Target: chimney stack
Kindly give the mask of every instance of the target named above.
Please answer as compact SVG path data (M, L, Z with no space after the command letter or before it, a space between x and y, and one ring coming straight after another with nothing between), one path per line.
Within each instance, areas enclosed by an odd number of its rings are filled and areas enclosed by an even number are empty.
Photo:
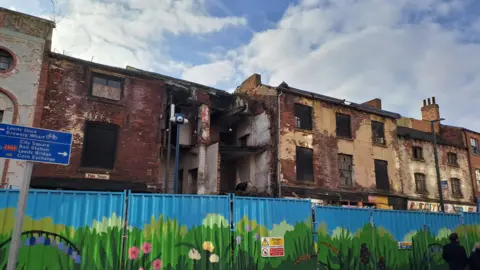
M430 98L432 99L428 98L427 100L423 100L423 107L421 108L422 116L422 120L425 121L429 121L438 120L440 119L440 115L439 106L436 102L435 97ZM435 131L438 132L440 131L440 123L438 122L436 123L435 124Z

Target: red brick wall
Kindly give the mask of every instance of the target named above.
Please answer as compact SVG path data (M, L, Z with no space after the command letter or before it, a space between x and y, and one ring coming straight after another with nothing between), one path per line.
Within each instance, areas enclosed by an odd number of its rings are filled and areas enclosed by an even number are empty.
M480 188L476 180L476 175L475 173L476 169L480 169L480 155L477 155L473 153L470 140L471 138L475 138L480 144L480 134L466 131L468 132L465 132L469 155L471 168L472 178L474 182L474 187L476 187L475 192L476 196L480 198L480 194L479 190Z
M102 72L126 78L121 102L106 102L94 99L88 96L90 84L90 67L88 62L71 60L63 60L51 58L46 87L41 127L51 129L67 131L74 134L71 160L69 166L58 166L42 164L35 165L34 176L47 177L84 178L85 172L100 173L105 173L105 170L94 171L81 168L81 159L85 125L85 121L101 121L115 124L119 126L119 134L115 166L114 170L109 171L110 179L131 181L156 182L164 172L158 172L158 158L161 145L158 141L159 119L165 110L164 86L162 81L129 76L128 74L115 73L119 70L110 71L97 66L95 72Z

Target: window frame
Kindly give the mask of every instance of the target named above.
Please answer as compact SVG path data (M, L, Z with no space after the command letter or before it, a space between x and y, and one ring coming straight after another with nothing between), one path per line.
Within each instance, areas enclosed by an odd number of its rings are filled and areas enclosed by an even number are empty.
M471 147L470 145L471 150L474 155L480 155L480 151L479 142L476 138L470 137L470 141Z
M346 138L351 139L352 137L352 132L351 115L346 114L342 113L336 113L336 136L342 138ZM342 120L346 122L348 119L348 126L346 127L340 128L338 127L342 125L338 125L341 124ZM339 134L339 131L344 130L345 128L345 133L348 128L348 133L347 135L343 134ZM345 119L340 119L343 118Z
M463 198L463 194L461 188L461 182L459 178L450 178L451 191L452 197ZM458 192L456 192L456 186L458 186ZM455 186L454 184L455 182Z
M374 159L375 181L376 189L379 190L387 192L390 192L391 190L391 186L389 181L388 166L388 161L384 160L376 159ZM379 188L377 174L377 164L385 164L386 180L386 189L383 188Z
M112 75L96 72L91 72L90 79L90 83L88 95L90 98L102 100L110 102L118 102L122 101L124 97L125 79L125 78ZM93 94L93 87L95 78L105 79L107 81L107 85L108 85L108 81L116 81L120 82L120 96L119 100L112 99L104 97L97 96Z
M453 152L448 152L447 155L447 164L450 166L459 166L458 161L458 154ZM453 164L451 161L451 157L455 157Z
M424 161L423 148L424 147L416 146L412 146L412 157L415 161L416 160ZM420 157L415 157L416 151L414 150L418 150L420 153Z
M17 59L14 53L10 50L5 47L1 46L0 47L0 52L3 52L11 58L11 60L7 69L0 69L0 73L7 73L11 71L16 67L17 63Z
M5 111L4 110L0 110L0 123L4 122L3 121L3 119Z
M84 128L84 134L82 148L82 154L80 160L80 164L81 168L85 168L97 170L110 171L114 171L115 169L118 151L119 136L120 131L120 127L117 125L105 122L93 121L85 121ZM112 155L113 160L113 164L112 168L105 168L97 166L92 166L89 164L85 165L86 151L86 143L89 126L93 126L102 127L106 129L110 129L115 130L114 147Z
M295 127L296 129L307 130L313 130L313 108L310 106L299 103L295 103L294 108L294 113ZM304 123L301 118L302 117L297 116L297 109L304 109L308 110L308 114L309 118L305 125L301 123ZM298 124L299 121L299 126Z
M299 182L309 182L313 183L315 182L314 163L314 154L313 149L299 146L296 146L296 155L295 159L296 173L296 180ZM311 168L311 171L312 179L300 179L300 178L299 162L300 162L300 164L305 164L302 166L306 166L306 164L310 163L305 161L305 162L299 161L299 151L305 151L311 154L311 158L310 156L311 161L311 167L307 168L310 170ZM303 175L304 176L309 172L304 172Z
M476 168L475 171L475 176L477 187L477 192L480 192L480 168Z
M378 145L386 145L385 128L385 123L383 122L372 120L371 121L371 125L372 139L372 143ZM380 125L382 130L382 136L376 136L376 128L373 127L376 125ZM383 142L379 142L375 139L381 139L379 138L383 139Z
M416 193L421 194L428 194L426 175L423 173L414 173L415 187ZM419 184L419 180L424 182L420 185ZM422 178L424 179L419 179L419 177ZM421 188L418 187L421 186Z
M343 187L354 187L353 170L354 166L353 159L353 155L351 155L339 153L338 156L338 167L339 171L340 185ZM342 158L341 160L342 155L344 157L348 157L350 160L350 169L342 169L340 165ZM341 178L342 172L349 172L350 176L350 183L347 184L343 183L342 182L342 176Z

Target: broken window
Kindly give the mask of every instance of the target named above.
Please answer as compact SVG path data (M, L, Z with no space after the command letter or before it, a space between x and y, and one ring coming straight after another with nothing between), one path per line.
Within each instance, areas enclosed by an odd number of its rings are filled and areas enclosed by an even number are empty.
M421 173L415 173L415 177L416 191L418 193L427 193L426 182L426 178L425 174Z
M387 161L381 160L374 160L375 170L376 185L377 189L385 191L390 191L389 181L388 176L388 165Z
M339 166L340 180L340 185L345 186L353 186L352 176L353 174L353 158L351 155L339 154L338 157Z
M372 121L372 139L373 143L378 144L385 144L384 124L384 123L376 121Z
M477 155L480 155L480 151L479 147L478 140L474 138L471 138L471 144L472 152Z
M308 148L298 147L297 145L296 150L296 171L297 181L314 181L313 166L313 150Z
M118 132L118 126L109 123L87 122L85 130L84 139L82 159L81 163L83 167L108 169L113 169L114 167L116 153Z
M423 160L423 148L421 147L416 146L412 147L412 153L413 159L422 160Z
M336 116L336 135L339 137L351 138L351 119L350 115L343 114L337 113Z
M0 49L0 70L7 71L5 70L9 70L13 62L13 58L11 54L7 51L2 49Z
M457 154L455 153L449 152L448 154L447 152L448 165L458 165Z
M123 90L123 79L111 76L95 74L93 76L91 90L91 95L97 97L103 98L116 101L119 101L121 98Z
M3 110L0 110L0 122L4 121L3 120L4 112Z
M461 184L460 179L456 178L451 178L451 181L452 195L456 197L462 197Z
M295 127L301 129L308 130L312 130L312 108L308 106L300 104L295 104Z
M243 147L247 147L247 145L249 134L245 135L241 137L238 139L239 141L240 146Z

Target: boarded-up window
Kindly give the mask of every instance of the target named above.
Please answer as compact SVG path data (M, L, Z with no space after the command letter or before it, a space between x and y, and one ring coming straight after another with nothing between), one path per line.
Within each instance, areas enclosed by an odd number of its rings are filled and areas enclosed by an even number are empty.
M415 177L416 191L418 193L427 193L426 182L426 178L425 174L419 173L415 173Z
M0 110L0 122L4 121L3 120L4 112L3 110Z
M114 167L116 153L118 132L118 126L112 124L95 122L87 122L86 125L83 149L82 162L82 166L92 168L113 169Z
M449 152L448 154L447 152L448 164L451 165L458 165L457 154L455 153Z
M452 195L456 197L462 197L463 195L461 189L461 183L460 179L456 178L451 178L451 181Z
M384 127L384 123L376 121L372 121L371 125L372 127L372 139L373 143L380 144L385 144L385 138Z
M389 181L388 176L388 165L387 161L381 160L374 160L375 170L376 185L377 189L385 191L390 191Z
M353 186L352 176L353 174L353 158L351 155L339 154L338 156L339 168L340 180L340 184L343 186Z
M477 139L471 138L470 141L471 139L471 144L472 152L477 155L480 155L480 151L478 141Z
M423 160L423 151L422 147L421 147L416 146L412 147L412 154L413 158L419 160Z
M103 98L116 101L119 101L121 98L123 90L123 79L115 77L102 75L94 74L92 80L91 95L97 97Z
M296 147L296 171L297 181L313 181L314 179L313 168L313 150L308 148L298 147Z
M300 104L295 104L295 127L301 129L308 130L312 130L312 108L308 106Z
M336 116L336 135L340 137L351 138L351 119L350 115L343 114L337 113Z

